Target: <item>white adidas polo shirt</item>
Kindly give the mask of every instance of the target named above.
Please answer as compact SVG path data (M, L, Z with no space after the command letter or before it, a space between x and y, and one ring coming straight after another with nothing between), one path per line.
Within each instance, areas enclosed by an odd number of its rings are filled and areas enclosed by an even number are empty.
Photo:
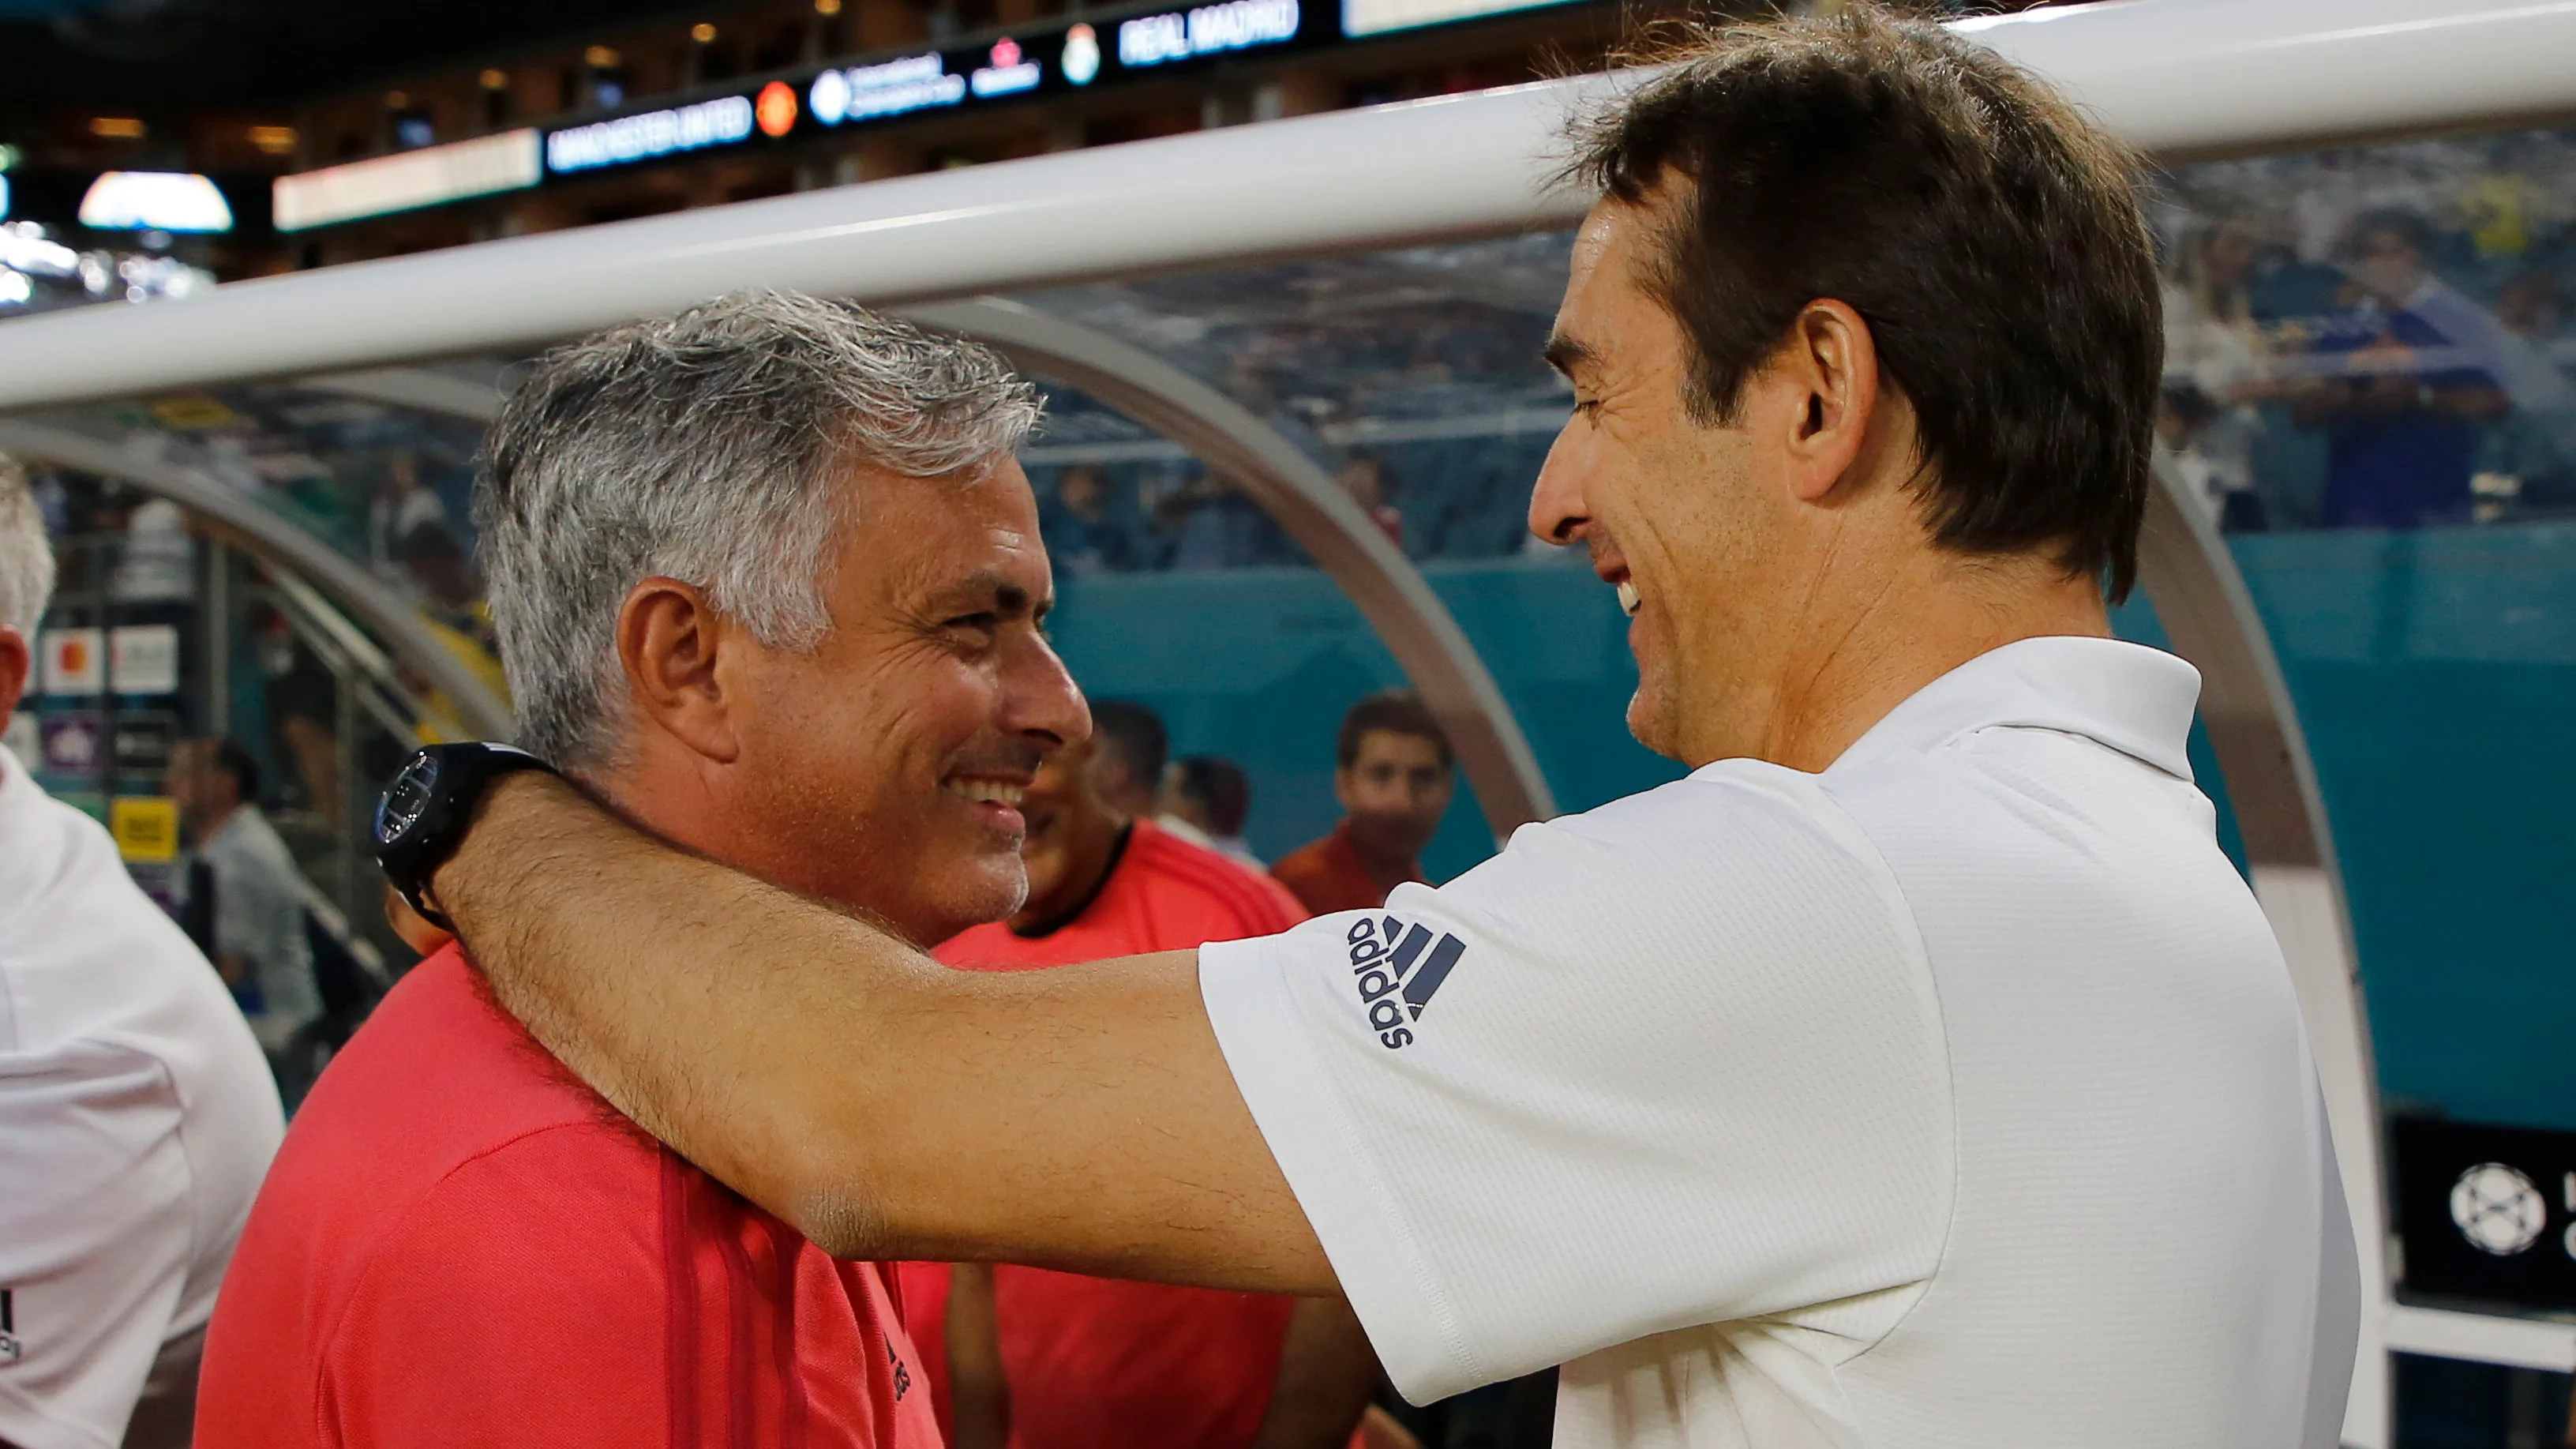
M1521 828L1500 855L1443 888L1400 887L1382 912L1325 916L1279 936L1202 948L1202 992L1233 1073L1394 1381L1417 1402L1561 1362L1558 1446L2274 1449L2335 1443L2357 1330L2357 1272L2308 1046L2281 954L2248 888L2222 853L2184 757L2199 677L2173 656L2117 641L2050 637L1999 648L1924 688L1819 775L1734 760L1588 813Z

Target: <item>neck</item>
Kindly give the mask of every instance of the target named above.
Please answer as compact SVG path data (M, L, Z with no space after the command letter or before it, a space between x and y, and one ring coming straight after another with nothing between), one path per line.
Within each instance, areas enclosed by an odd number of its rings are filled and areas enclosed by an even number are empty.
M243 802L234 801L222 804L209 812L202 825L199 837L200 841L210 839L216 835L243 806Z
M1069 813L1056 827L1064 833L1061 851L1066 866L1043 894L1034 892L1006 922L1011 931L1024 935L1044 934L1078 916L1101 891L1123 852L1122 847L1130 822L1126 816L1107 811L1084 811Z
M1940 554L1915 581L1876 588L1832 614L1813 612L1799 620L1779 668L1734 705L1701 716L1730 721L1744 732L1735 747L1692 751L1692 767L1743 754L1808 773L1822 772L1897 706L1942 676L1987 652L2024 639L2053 636L2109 637L2111 630L2099 588L2090 577L2066 579L2043 559L2002 562Z
M1416 873L1416 859L1412 854L1392 852L1373 844L1363 833L1351 828L1346 818L1343 829L1345 837L1375 884L1390 889L1395 885L1410 881Z

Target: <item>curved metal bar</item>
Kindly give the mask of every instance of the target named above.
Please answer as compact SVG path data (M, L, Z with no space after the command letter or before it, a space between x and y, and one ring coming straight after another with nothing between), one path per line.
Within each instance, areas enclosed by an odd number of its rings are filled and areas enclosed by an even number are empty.
M1447 732L1497 841L1524 823L1556 814L1550 789L1507 703L1473 647L1423 577L1310 457L1232 399L1151 354L1082 326L1012 301L987 299L906 309L906 315L923 324L983 341L1029 371L1073 384L1182 445L1234 480L1298 542L1359 607Z
M193 470L131 457L112 445L77 432L40 423L0 419L0 449L95 474L119 478L222 523L243 537L245 547L266 565L307 578L377 634L401 662L419 671L453 702L467 728L486 738L509 738L515 728L510 709L434 636L413 607L361 568L292 523L267 511L234 490Z
M300 378L297 385L305 389L408 408L416 411L452 417L488 426L498 415L503 398L498 391L479 383L422 368L396 367Z
M2282 946L2315 1058L2361 1267L2364 1321L2343 1439L2348 1444L2378 1449L2391 1439L2391 1409L2387 1343L2393 1302L2386 1248L2388 1232L2376 1077L2344 892L2322 796L2295 707L2266 631L2232 555L2209 519L2182 496L2180 484L2160 470L2150 496L2139 548L2139 579L2173 645L2202 674L2201 714L2240 827L2256 895Z
M1171 268L1527 230L1577 219L1591 198L1548 184L1569 114L1602 100L1623 80L1593 76L1101 147L226 284L186 303L75 309L7 322L14 345L0 357L0 409L391 363L563 338L742 287L776 287L887 303L945 298ZM2112 0L1963 23L1962 31L2057 81L2132 146L2171 158L2478 124L2514 124L2576 109L2576 6L2555 0Z

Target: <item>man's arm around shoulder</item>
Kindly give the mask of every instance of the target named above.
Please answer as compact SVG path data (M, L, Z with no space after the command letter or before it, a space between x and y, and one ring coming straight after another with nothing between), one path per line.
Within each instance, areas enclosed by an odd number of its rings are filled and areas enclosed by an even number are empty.
M1120 1276L1274 1292L1333 1293L1333 1272L1231 1077L1198 991L1195 952L1176 952L1032 973L952 972L869 923L660 844L627 827L561 782L529 771L499 782L482 803L477 825L433 887L499 997L559 1057L641 1125L838 1256L882 1260L1007 1260Z

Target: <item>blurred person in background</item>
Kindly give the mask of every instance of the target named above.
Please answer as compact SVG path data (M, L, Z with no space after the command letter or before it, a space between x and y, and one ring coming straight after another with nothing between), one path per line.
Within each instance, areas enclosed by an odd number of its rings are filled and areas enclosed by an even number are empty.
M283 1129L279 1100L258 1046L206 960L130 879L106 830L85 815L49 798L17 757L0 748L0 1443L16 1449L175 1449L187 1445L204 1330L235 1242ZM17 464L0 457L0 719L14 710L32 672L32 640L53 586L53 560L37 508Z
M1267 870L1266 864L1252 850L1244 836L1252 801L1249 777L1235 762L1215 756L1192 756L1177 761L1167 770L1158 821L1176 832L1182 824L1204 836L1208 847L1254 870Z
M323 1014L305 922L305 889L292 855L258 804L262 771L247 749L229 738L184 739L174 749L164 777L164 791L176 802L191 848L182 861L180 915L206 923L207 939L200 942L239 1004L272 1063L281 1062L295 1034ZM290 1101L300 1099L303 1083L289 1080L281 1070L280 1086Z
M918 1342L945 1337L957 1449L1338 1449L1350 1438L1377 1378L1376 1360L1346 1302L1118 1281L1006 1264L953 1269L927 1265L908 1265L905 1301ZM968 929L933 952L944 963L978 971L1020 971L1275 933L1306 916L1279 884L1109 803L1094 764L1106 745L1087 742L1050 751L1024 799L1029 897L1009 919Z
M2154 448L2155 466L2179 483L2183 496L2201 508L2213 524L2225 531L2260 531L2267 518L2259 495L2255 490L2248 449L2239 448L2228 411L2219 407L2193 382L2168 375L2159 400Z
M2240 215L2220 214L2196 219L2179 242L2173 275L2163 286L2165 343L2164 394L2158 432L2167 454L2159 462L2180 463L2194 492L2230 530L2260 529L2267 519L2254 487L2254 452L2264 426L2258 404L2282 396L2283 386L2271 371L2268 342L2253 316L2249 293L2259 253L2253 226Z
M506 706L512 699L483 582L455 533L443 523L422 523L403 538L397 554L419 589L423 600L422 612L433 636L492 696ZM454 700L429 680L406 669L405 682L418 694L423 716L415 725L423 740L434 741L470 738Z
M1337 474L1337 480L1344 491L1374 525L1400 550L1405 546L1405 526L1403 516L1391 503L1394 486L1382 459L1370 454L1354 454L1343 463Z
M668 840L899 929L924 947L1015 909L1026 892L1018 804L1044 752L1088 733L1083 704L1039 629L1052 592L1032 495L1012 453L1037 416L1036 393L989 352L836 303L748 293L596 335L540 360L495 422L476 512L525 743ZM800 1442L812 1449L935 1449L940 1437L884 1264L837 1261L644 1135L565 1071L492 1001L477 971L449 944L403 977L316 1084L261 1195L208 1345L202 1449L456 1445L609 1446Z
M2324 430L2328 452L2322 522L2329 527L2411 528L2430 523L2469 521L2472 479L2484 425L2506 416L2512 409L2496 344L2503 330L2485 310L2440 282L2428 269L2434 236L2428 223L2411 211L2387 209L2367 213L2352 224L2347 247L2351 305L2327 323L2314 348L2335 370L2313 377L2292 395L2292 413L2302 426Z
M395 449L386 456L383 476L369 501L367 523L368 559L379 575L391 581L408 582L402 555L402 544L423 526L447 527L449 520L447 507L437 492L421 484L417 456L410 449Z
M1454 755L1445 734L1427 707L1411 693L1389 692L1364 698L1347 712L1337 736L1334 789L1345 815L1330 834L1290 853L1271 872L1314 914L1377 908L1398 884L1424 882L1418 857L1437 832L1454 795Z
M1075 575L1132 570L1138 566L1134 537L1112 513L1109 479L1101 467L1085 464L1064 468L1053 493L1041 508L1041 528L1054 568L1059 574Z
M1151 708L1131 700L1107 699L1090 701L1093 746L1089 753L1094 789L1109 808L1130 819L1155 816L1168 753L1168 733L1160 716Z

